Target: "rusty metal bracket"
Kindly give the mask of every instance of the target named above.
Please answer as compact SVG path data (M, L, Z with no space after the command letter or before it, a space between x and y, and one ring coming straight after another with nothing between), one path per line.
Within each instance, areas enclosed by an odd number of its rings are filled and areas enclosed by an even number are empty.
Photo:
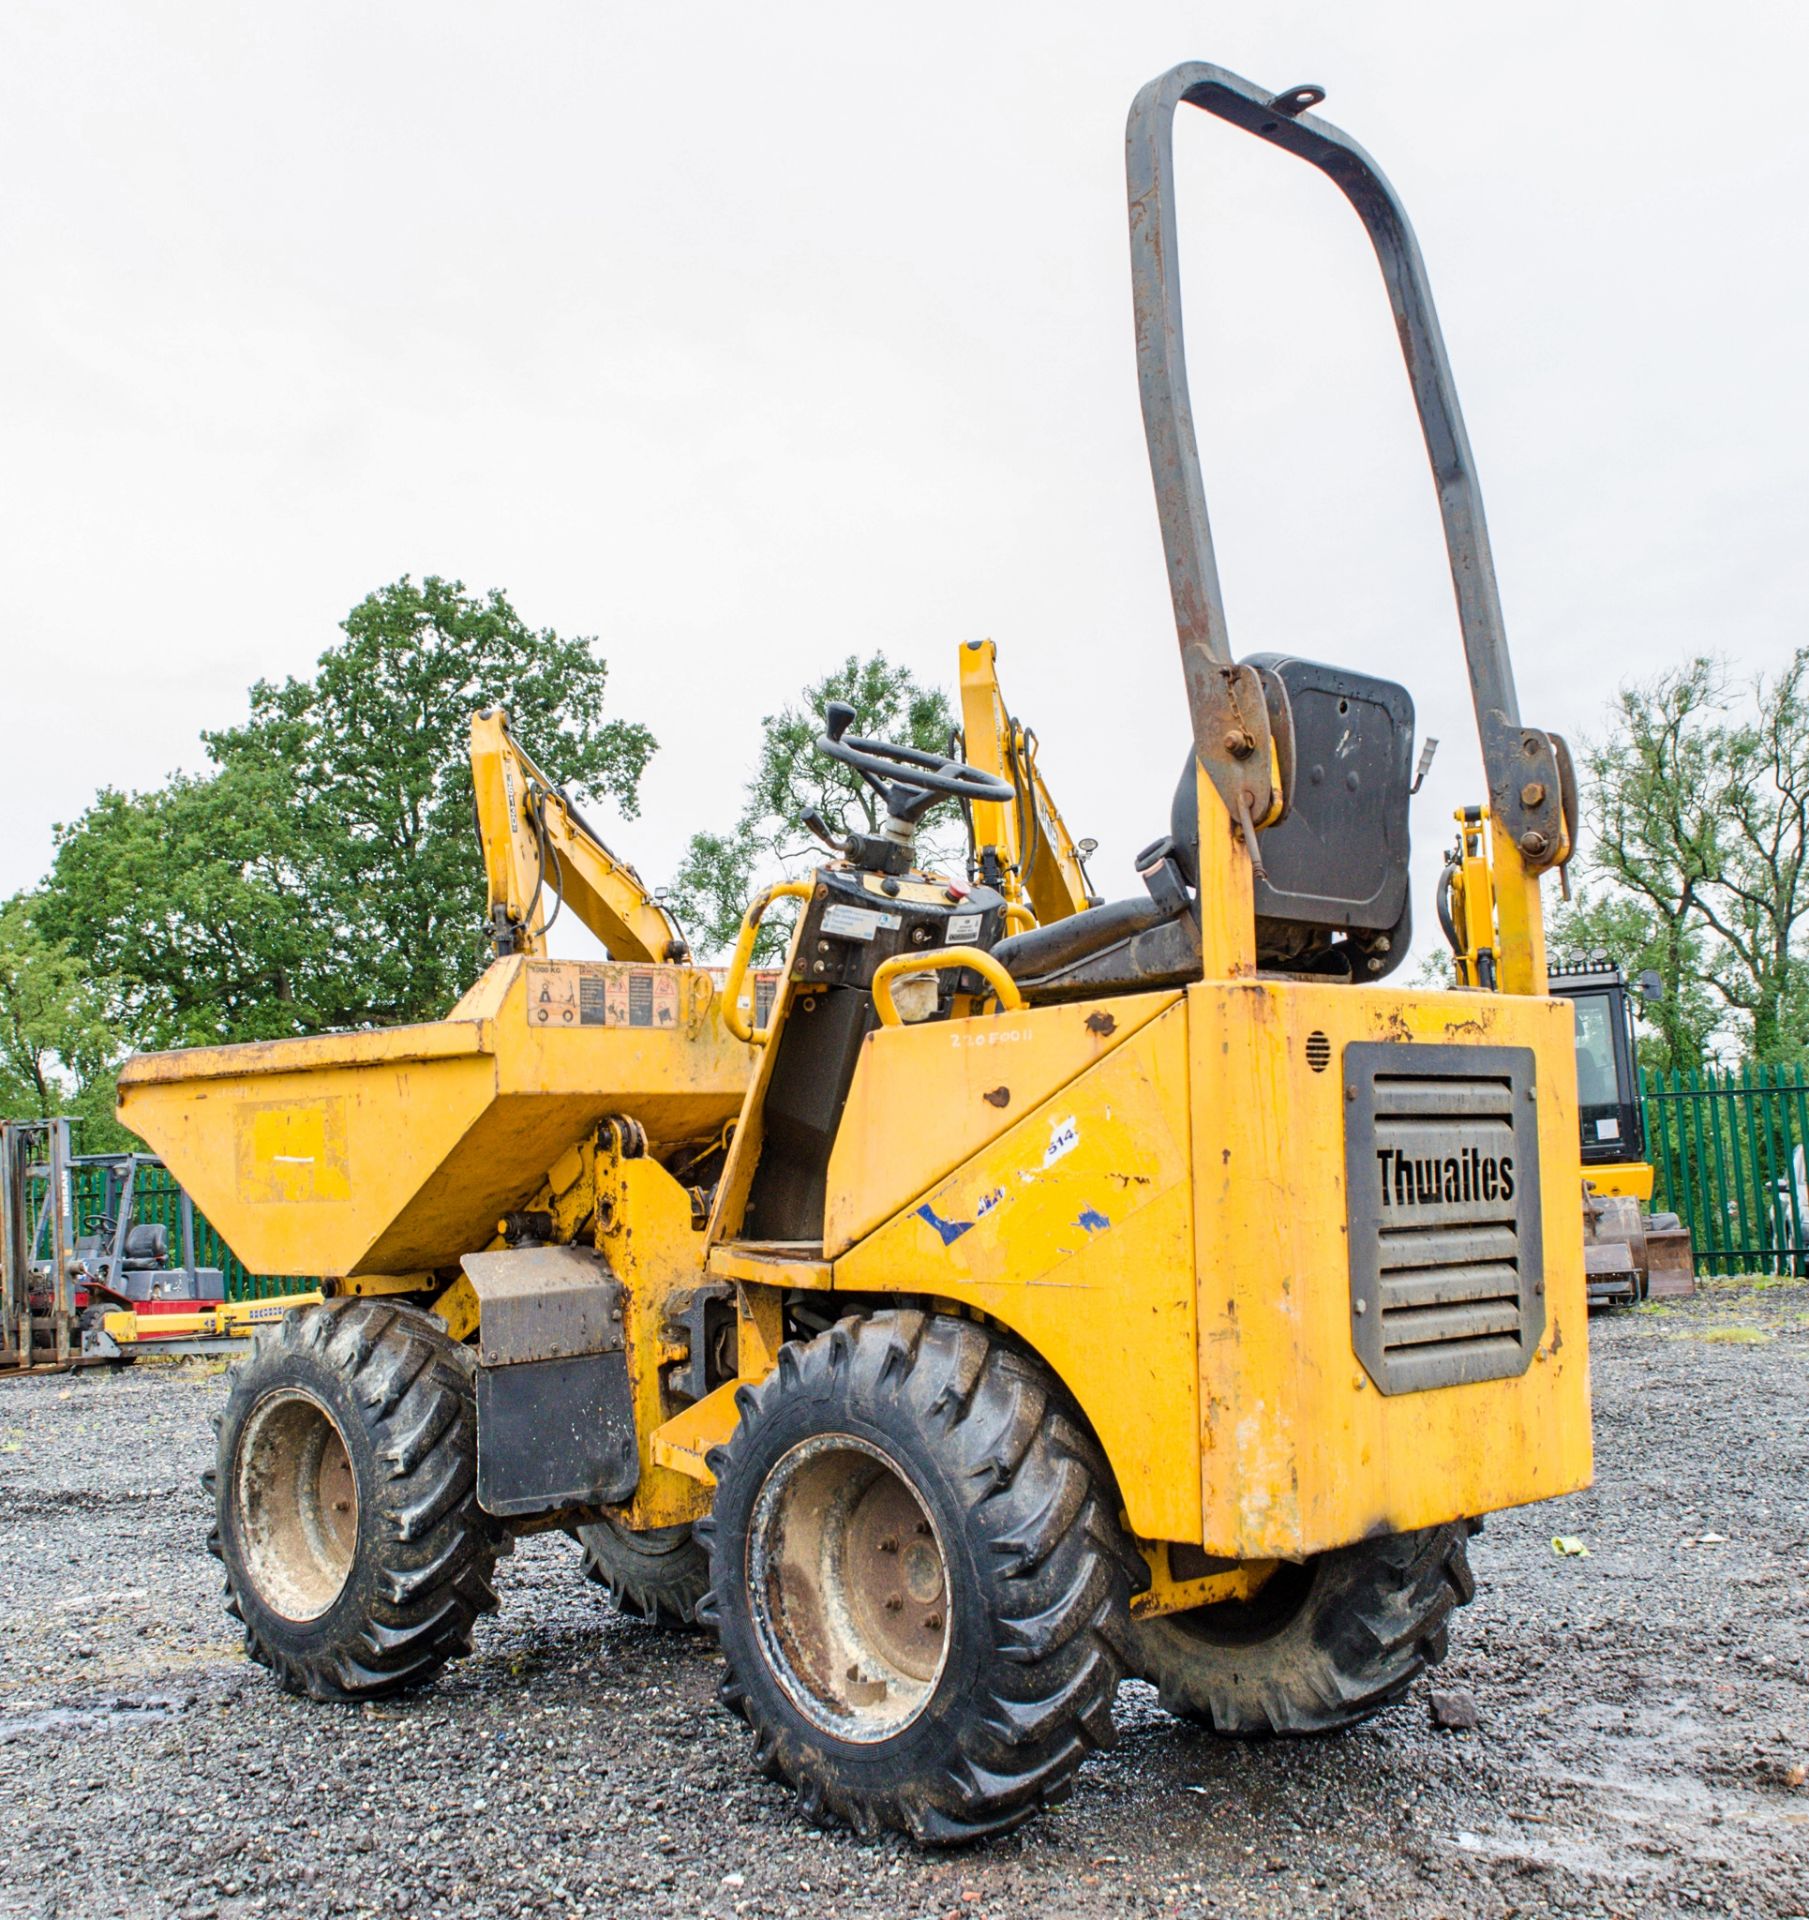
M1214 65L1187 62L1150 82L1135 98L1127 126L1127 176L1139 384L1150 461L1198 753L1221 795L1247 791L1210 669L1232 669L1231 653L1200 468L1185 364L1172 153L1174 115L1182 103L1194 106L1311 163L1335 183L1362 219L1382 270L1437 491L1492 805L1514 798L1497 816L1535 871L1560 857L1559 768L1547 736L1522 726L1480 491L1420 249L1399 199L1373 160L1343 132L1305 110L1324 96L1320 88L1302 85L1276 95ZM1542 786L1551 799L1525 803L1518 796L1529 786Z
M714 1387L735 1374L736 1301L733 1286L720 1282L706 1282L670 1295L665 1309L667 1333L686 1348L686 1358L671 1369L667 1379L668 1392L675 1401L700 1402Z
M1574 774L1569 771L1569 754L1560 737L1535 728L1507 724L1499 713L1485 716L1483 726L1484 760L1488 776L1490 812L1495 831L1509 836L1528 869L1538 873L1556 864L1569 848L1565 803L1567 787L1574 795Z
M1183 644L1182 655L1197 756L1244 837L1256 872L1263 873L1256 832L1286 814L1293 759L1293 726L1285 692L1277 676L1249 664L1231 665L1212 659L1201 646Z

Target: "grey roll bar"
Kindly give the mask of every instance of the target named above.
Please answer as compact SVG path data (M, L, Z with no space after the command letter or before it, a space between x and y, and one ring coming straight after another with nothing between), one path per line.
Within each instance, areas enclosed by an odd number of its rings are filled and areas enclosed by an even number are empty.
M1334 181L1361 217L1381 266L1437 490L1494 819L1535 871L1557 860L1572 777L1562 739L1522 726L1480 490L1421 254L1409 221L1393 189L1368 155L1343 132L1304 111L1325 97L1316 86L1274 95L1217 66L1194 61L1178 66L1144 86L1130 108L1126 141L1133 294L1141 403L1177 627L1201 760L1223 792L1248 776L1226 758L1232 744L1209 689L1214 673L1228 681L1234 670L1205 501L1187 381L1179 279L1172 140L1175 111L1183 101L1306 160ZM1251 753L1247 740L1236 747L1240 763Z

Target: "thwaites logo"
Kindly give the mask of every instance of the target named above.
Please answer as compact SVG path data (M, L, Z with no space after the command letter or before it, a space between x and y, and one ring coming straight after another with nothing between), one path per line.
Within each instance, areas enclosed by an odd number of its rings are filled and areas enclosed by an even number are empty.
M1512 1154L1487 1152L1470 1146L1453 1155L1420 1157L1386 1147L1375 1150L1384 1208L1512 1200L1515 1192L1515 1162Z

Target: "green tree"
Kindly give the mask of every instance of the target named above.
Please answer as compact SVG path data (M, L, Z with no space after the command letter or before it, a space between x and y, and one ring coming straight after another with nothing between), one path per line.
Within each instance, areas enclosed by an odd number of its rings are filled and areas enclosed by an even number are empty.
M0 905L0 1113L8 1117L46 1117L67 1113L82 1122L82 1147L102 1151L128 1138L112 1117L115 1068L126 1048L106 1013L106 994L65 945L45 937L34 896L20 892Z
M76 824L60 831L57 855L45 893L49 912L85 965L112 983L112 1017L141 1049L284 1037L328 1025L324 1010L340 997L337 941L328 916L312 901L310 879L319 862L290 784L276 768L238 764L203 777L176 775L161 788L135 796L104 789Z
M1736 680L1724 663L1704 657L1619 692L1607 734L1583 752L1588 829L1578 867L1586 888L1575 910L1554 916L1554 943L1609 951L1626 966L1652 966L1665 982L1666 995L1653 1011L1661 1065L1690 1066L1718 1042L1767 1063L1801 1060L1809 1045L1809 649L1801 649L1781 674Z
M482 967L483 881L466 748L469 715L477 707L504 704L521 739L584 800L606 797L631 814L654 739L643 726L603 717L607 669L589 640L529 628L499 591L481 595L431 575L418 584L406 577L366 597L343 622L344 639L323 654L312 677L254 685L246 724L203 734L213 770L134 796L105 790L82 818L62 831L46 895L74 953L116 983L118 1019L139 1046L195 1044L415 1021L440 1016Z
M667 898L700 955L721 955L733 948L747 903L756 892L827 857L826 849L800 825L804 813L815 809L838 839L852 832L872 833L882 817L878 796L857 773L816 750L826 705L837 699L853 705L858 717L851 732L946 753L957 724L946 693L918 682L907 669L877 653L864 660L851 655L833 672L803 690L797 702L763 718L759 756L736 828L725 834L702 832L693 835ZM948 866L962 859L958 811L951 802L931 810L919 827L920 859ZM790 915L778 909L764 920L755 958L765 960L780 954L789 935Z

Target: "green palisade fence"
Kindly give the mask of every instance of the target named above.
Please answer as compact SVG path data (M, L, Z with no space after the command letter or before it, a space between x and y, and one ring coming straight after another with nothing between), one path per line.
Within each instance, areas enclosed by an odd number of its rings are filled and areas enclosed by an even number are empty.
M1809 1267L1809 1084L1802 1067L1745 1066L1733 1069L1641 1074L1648 1157L1655 1168L1654 1209L1676 1212L1691 1232L1697 1272L1707 1274L1788 1274Z

